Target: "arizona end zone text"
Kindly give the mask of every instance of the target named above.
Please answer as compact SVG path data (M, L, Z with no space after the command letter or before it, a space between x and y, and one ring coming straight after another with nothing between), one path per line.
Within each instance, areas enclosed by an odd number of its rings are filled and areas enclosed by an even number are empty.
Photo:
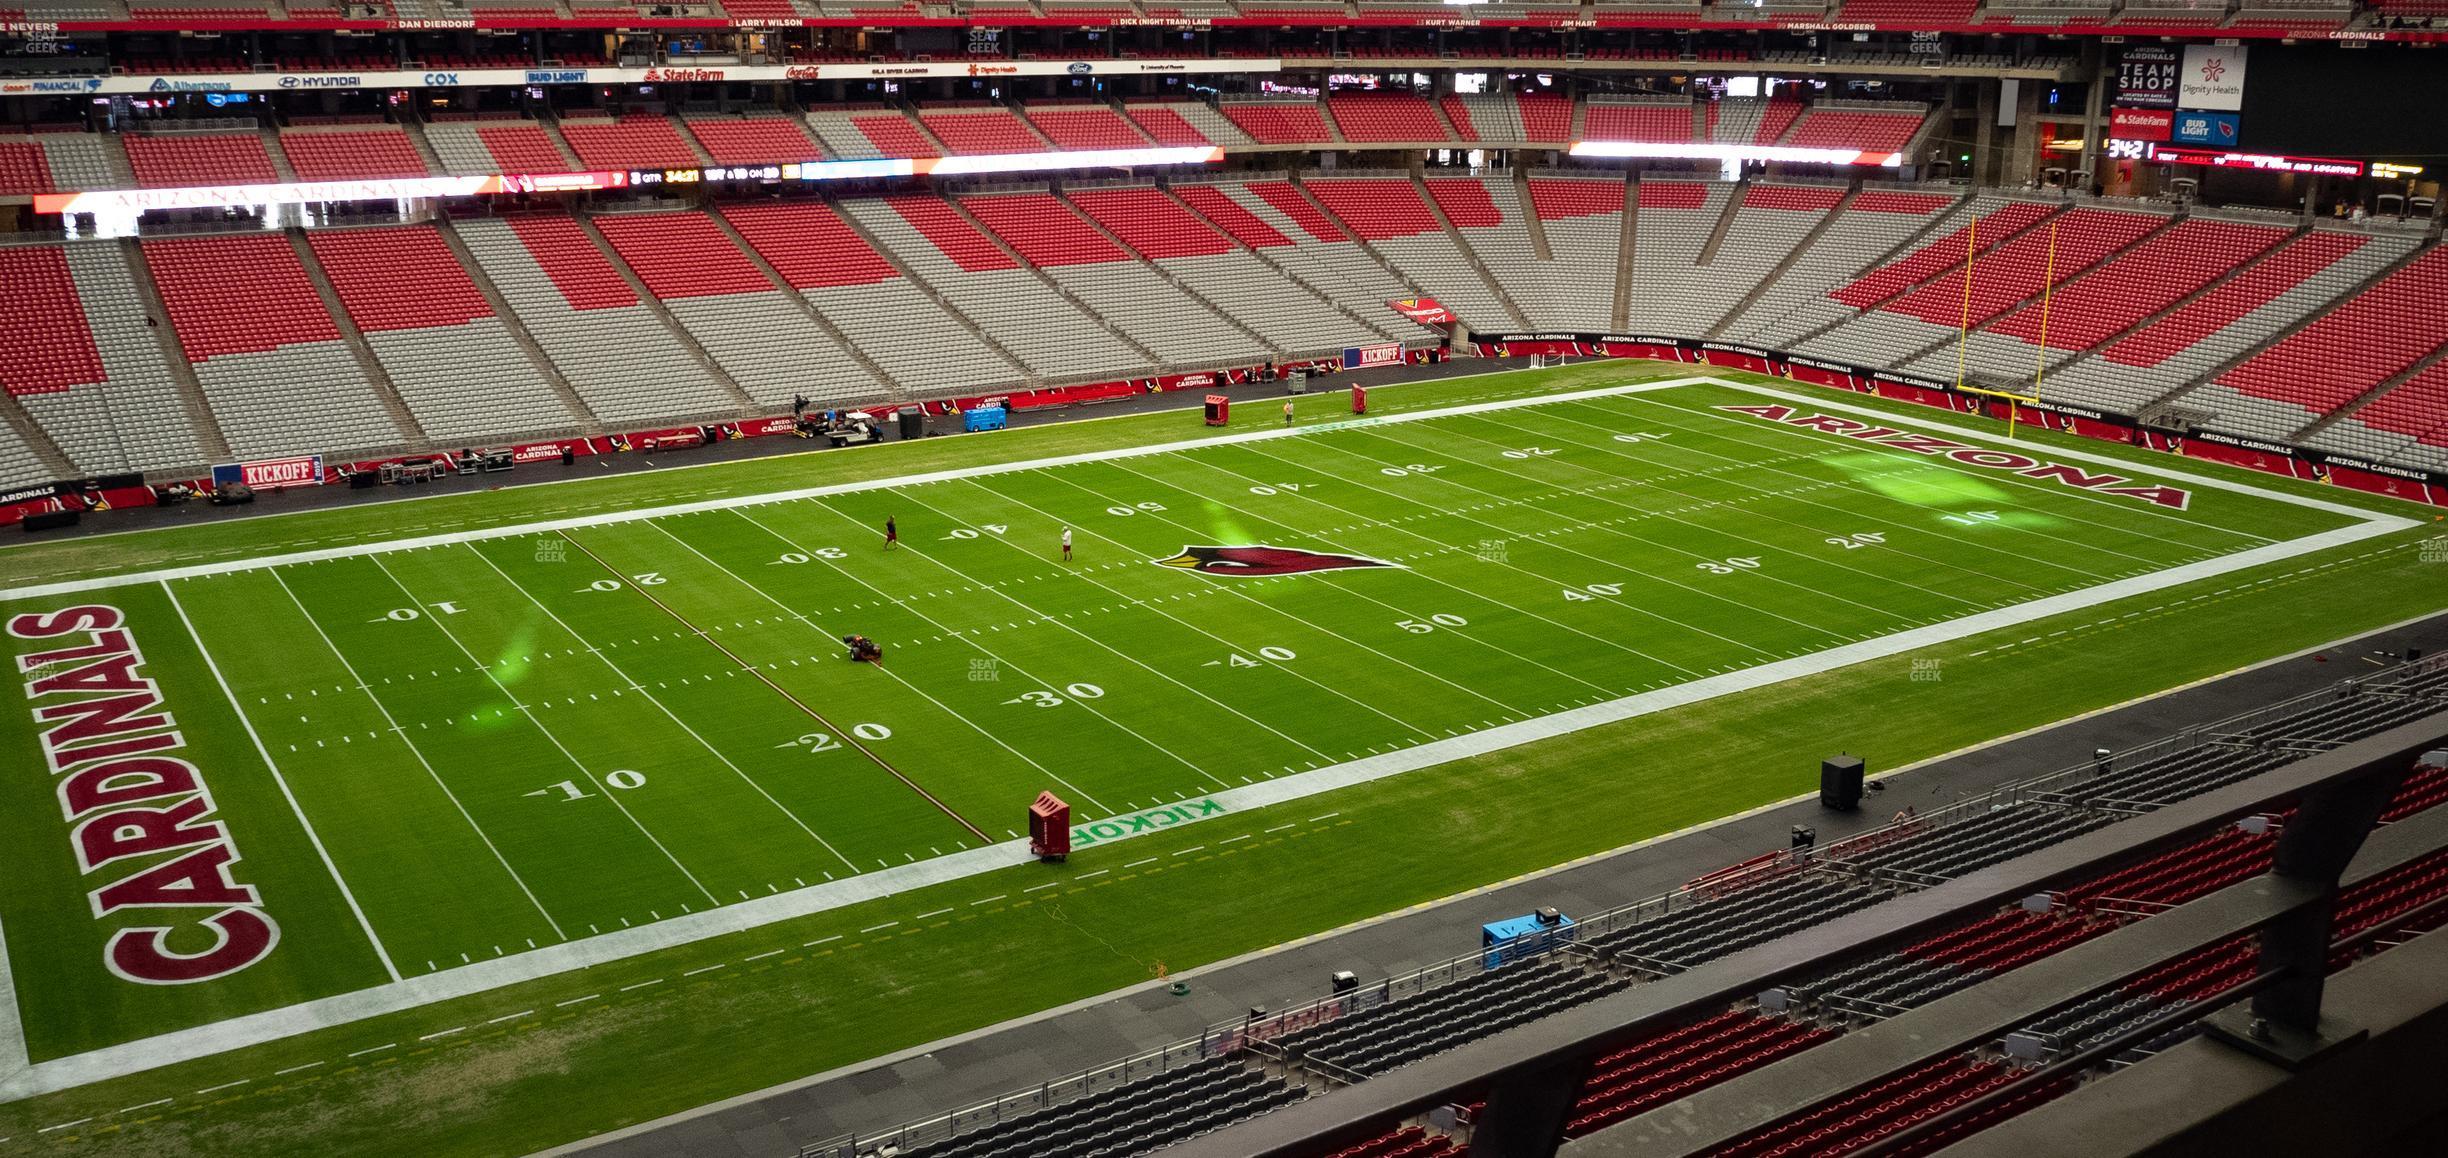
M1812 414L1798 415L1792 406L1770 405L1720 405L1720 410L1860 440L1889 449L1930 456L1942 456L1957 463L2054 481L2064 486L2131 499L2177 510L2188 510L2191 493L2180 488L2151 484L2135 484L2120 475L2098 474L2008 451L1985 448L1842 417Z
M79 868L88 878L107 871L112 879L87 894L97 921L126 914L141 922L114 931L104 945L104 963L115 976L140 984L173 985L217 979L246 969L272 952L280 933L253 886L233 881L230 868L242 859L196 766L175 754L186 745L155 681L144 673L145 659L119 608L85 604L53 612L16 615L6 629L16 639L56 641L49 649L16 657L38 731Z

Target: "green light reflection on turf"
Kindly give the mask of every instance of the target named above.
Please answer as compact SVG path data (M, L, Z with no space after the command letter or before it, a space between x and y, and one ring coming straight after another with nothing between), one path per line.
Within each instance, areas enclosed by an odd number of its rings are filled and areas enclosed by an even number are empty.
M1908 463L1899 469L1895 456L1868 453L1829 455L1819 460L1853 476L1860 487L1897 502L1942 509L1943 514L1968 515L1976 511L1995 515L1981 523L2034 531L2067 526L2065 519L2019 506L2017 493L1988 480L1933 465L1916 467Z
M515 685L529 675L534 661L525 658L533 655L535 627L530 624L521 626L504 642L500 654L491 666L491 673L495 681L507 688Z
M1935 466L1916 468L1908 464L1900 468L1896 456L1870 453L1830 455L1818 461L1853 475L1862 487L1889 499L1914 505L1959 507L1964 504L2001 503L2010 492L1985 480Z

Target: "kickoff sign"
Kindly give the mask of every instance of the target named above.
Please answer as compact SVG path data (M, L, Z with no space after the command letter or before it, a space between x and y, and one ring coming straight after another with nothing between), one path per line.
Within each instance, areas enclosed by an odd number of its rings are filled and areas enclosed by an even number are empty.
M221 465L212 467L212 480L215 486L242 484L252 489L261 490L301 486L320 485L324 480L323 456L316 454Z
M1345 348L1342 355L1342 366L1346 369L1356 369L1402 365L1404 361L1404 346L1397 342L1385 342Z

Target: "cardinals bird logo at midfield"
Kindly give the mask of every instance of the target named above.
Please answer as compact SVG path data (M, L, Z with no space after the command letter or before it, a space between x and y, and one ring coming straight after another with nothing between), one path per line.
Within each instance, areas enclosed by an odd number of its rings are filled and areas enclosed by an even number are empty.
M1350 568L1400 567L1400 564L1353 555L1312 551L1263 545L1246 546L1187 546L1177 555L1152 561L1160 565L1215 575L1271 576Z

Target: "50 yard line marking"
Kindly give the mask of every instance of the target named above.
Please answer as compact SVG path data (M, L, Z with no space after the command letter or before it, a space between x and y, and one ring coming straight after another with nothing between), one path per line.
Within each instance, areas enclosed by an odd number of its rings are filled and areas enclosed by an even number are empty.
M1416 725L1400 719L1339 689L1289 668L1278 665L1277 670L1315 688L1322 690L1415 734L1423 738L1431 738L1432 734ZM1181 625L1206 638L1229 649L1237 649L1243 646L1158 607L1152 599L1138 604L1143 610L1152 611L1161 617ZM964 481L989 496L992 500L1011 504L1054 522L1064 522L1051 513L1015 496L988 488L971 480ZM1118 598L1127 600L1131 598L1118 589L1080 573L1082 580ZM1132 551L1130 547L1100 532L1091 530L1086 533L1092 537L1110 542L1127 552ZM1078 489L1094 498L1110 500L1107 496L1101 496L1066 480L1060 480L1066 485ZM1295 621L1305 623L1300 617L1278 612ZM1005 544L1015 550L1026 550L1007 540ZM1489 698L1488 702L1501 708L1506 706ZM1336 634L1310 625L1328 636ZM1310 751L1322 755L1313 746Z
M1521 709L1450 679L1414 665L1327 627L1316 623L1305 617L1292 613L1265 601L1259 600L1245 592L1228 585L1218 585L1217 588L1243 601L1289 619L1296 623L1401 666L1454 688L1507 712L1519 714ZM1154 476L1116 464L1106 464L1145 481L1166 489L1182 493L1179 488ZM1392 606L1347 586L1337 584L1332 589L1388 607ZM1158 520L1182 529L1186 533L1196 533L1192 527L1163 513L1150 512ZM1068 479L1049 474L1065 484L1093 497L1103 498L1092 490ZM1049 514L1031 504L1019 503L1042 515ZM1415 732L1422 731L1417 727L1404 722L1404 726ZM1263 516L1250 516L1266 522L1276 522ZM1242 509L1232 504L1222 504L1238 512ZM1101 537L1121 544L1107 535L1097 534ZM1577 681L1598 690L1595 685L1587 685L1585 681ZM1015 498L1007 501L1021 502ZM1547 665L1536 664L1542 668ZM1397 614L1403 614L1397 609Z

